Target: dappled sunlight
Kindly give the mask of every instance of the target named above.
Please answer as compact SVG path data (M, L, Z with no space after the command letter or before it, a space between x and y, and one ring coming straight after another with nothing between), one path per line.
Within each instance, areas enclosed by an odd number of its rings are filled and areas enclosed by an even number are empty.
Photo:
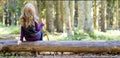
M95 31L94 33L98 36L103 36L101 38L104 40L106 40L105 38L107 38L107 40L115 40L120 40L120 31L118 30L108 30L105 32Z
M120 36L120 31L118 30L108 30L107 33L109 35L116 36Z
M0 27L0 33L1 31L0 35L7 34L11 33L10 32L10 29L7 27L2 28L4 27Z
M50 35L52 34L48 34L42 38L44 39L42 40L46 40L47 41L48 40L47 36L48 36L50 41L53 40L65 40L66 37L67 39L67 33L57 33L59 34L54 34Z
M108 36L112 36L117 37L115 36L120 36L120 31L118 30L107 30L107 32L103 32L97 31L94 32L95 34Z
M0 39L17 39L21 36L19 36L20 30L19 26L10 26L8 27L0 27L0 33L1 31L0 35Z
M107 32L94 31L94 34L90 36L89 34L85 33L81 30L79 30L76 32L78 33L70 37L70 39L68 39L67 34L68 33L62 33L58 34L60 33L56 34L51 34L53 35L49 34L48 33L49 40L81 40L85 41L88 40L86 41L91 40L98 40L96 41L100 40L100 41L104 40L102 41L107 40L120 40L120 31L118 30L107 30ZM48 40L46 36L44 36L44 40Z
M105 55L109 56L114 56L119 55L120 57L120 1L118 0L90 0L92 1L84 0L67 0L59 1L49 0L51 1L43 0L0 0L0 10L0 51L1 49L0 57L1 58L1 56L7 56L7 58L9 58L9 56L14 56L10 58L16 58L17 55L18 57L25 56L31 56L27 58L73 58L82 58L77 56L86 56L88 56L87 58L89 58L89 56L104 56ZM45 53L43 52L49 52L47 53L43 54ZM93 57L96 58L98 57ZM107 57L110 58L112 57Z
M94 31L94 34L90 35L86 33L85 34L83 30L77 30L77 29L73 32L77 33L75 34L74 35L69 38L71 39L68 39L67 34L68 33L57 33L57 32L53 34L47 34L47 36L45 36L44 35L43 40L47 41L48 39L49 37L50 42L52 40L58 41L56 40L120 40L120 31L118 30L107 30L107 32ZM1 31L0 36L0 37L4 37L8 38L9 37L11 37L15 39L19 39L20 33L20 27L19 26L15 27L11 26L12 27L0 27L0 33ZM8 35L12 35L7 37L5 37ZM15 35L16 33L16 37ZM48 38L46 37L48 36Z

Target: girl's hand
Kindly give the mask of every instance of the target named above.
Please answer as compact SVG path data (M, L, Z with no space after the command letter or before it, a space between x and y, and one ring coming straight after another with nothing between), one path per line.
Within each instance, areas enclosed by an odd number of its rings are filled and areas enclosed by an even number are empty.
M45 24L46 22L46 20L43 20L42 23Z
M23 41L18 41L17 45L18 44L19 46L22 42Z

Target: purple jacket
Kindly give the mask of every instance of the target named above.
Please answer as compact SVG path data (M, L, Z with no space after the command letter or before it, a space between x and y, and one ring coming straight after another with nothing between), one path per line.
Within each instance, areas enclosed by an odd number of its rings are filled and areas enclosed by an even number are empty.
M39 34L38 34L33 37L27 38L24 39L27 41L36 41L42 36ZM42 22L39 26L35 21L35 30L39 33L39 30L40 32L43 27L44 25ZM23 37L25 37L24 31L25 33L24 29L25 28L21 26L21 29L20 40L23 41Z

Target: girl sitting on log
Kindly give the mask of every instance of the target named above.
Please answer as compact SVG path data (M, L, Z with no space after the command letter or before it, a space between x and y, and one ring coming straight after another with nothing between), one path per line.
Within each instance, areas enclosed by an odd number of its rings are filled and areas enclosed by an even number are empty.
M18 45L19 44L24 41L23 40L24 36L25 38L25 40L28 41L36 41L44 39L43 38L43 33L41 31L42 27L43 29L44 23L43 21L39 26L38 21L39 19L37 15L36 16L35 7L30 3L28 3L24 6L23 11L20 17L21 31L20 37L20 41L18 41Z

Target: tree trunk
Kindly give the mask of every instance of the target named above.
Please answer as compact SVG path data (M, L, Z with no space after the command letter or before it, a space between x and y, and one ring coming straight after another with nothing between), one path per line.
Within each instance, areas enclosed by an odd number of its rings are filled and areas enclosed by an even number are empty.
M119 4L118 0L116 2L116 29L120 28L119 27Z
M62 18L60 18L62 22L61 25L61 29L63 33L64 31L64 21L63 14L64 16L63 9L63 2L61 0L60 5L60 17Z
M42 11L41 10L42 6L40 5L42 5L40 0L36 0L37 6L37 14L39 17L39 23L43 22L42 21L41 13Z
M85 15L84 11L85 12L84 4L82 4L86 1L78 1L77 3L78 5L77 6L78 10L77 8L78 14L78 28L82 30L83 30L84 27Z
M72 26L71 28L71 23L70 10L69 5L69 1L65 1L63 2L64 8L64 15L65 25L68 37L72 35L72 28L71 30Z
M74 16L75 14L74 19L74 27L78 27L78 2L80 1L75 1L75 12Z
M71 23L71 29L74 30L74 19L75 7L75 1L69 1L69 6L70 4L69 8L70 6L70 11ZM72 33L74 33L73 31Z
M58 32L63 32L63 22L61 18L61 14L62 16L61 12L61 8L64 8L60 6L63 6L59 4L62 3L60 1L56 1L56 19L55 23L57 31ZM63 12L63 11L62 10L62 12Z
M54 5L53 1L45 1L46 3L46 24L48 32L53 33L54 31Z
M120 15L119 15L120 10L118 10L118 26L119 26L119 28L120 28L120 18L119 19ZM120 1L118 0L118 3L120 3ZM118 7L120 7L118 4ZM120 29L119 30L120 30Z
M115 8L114 12L114 16L113 14L114 18L112 19L114 19L113 24L113 29L117 30L118 28L118 12L119 14L118 9L118 0L115 0L114 7L115 7L114 10Z
M98 30L98 26L97 22L98 24L97 15L97 2L98 1L94 0L94 7L93 11L94 15L93 13L94 23L94 29L97 30Z
M84 1L84 6L85 12L84 10L85 16L84 26L84 30L86 33L90 33L93 32L93 16L92 11L93 13L92 5L92 1Z
M104 0L105 1L101 0L101 11L100 9L101 13L101 31L106 32L106 20L105 9L105 5L106 1Z
M38 23L41 23L42 22L41 15L41 11L42 13L41 9L42 5L41 7L41 1L39 0L29 0L30 4L31 2L35 7L36 14L39 18Z
M107 0L107 4L108 2L107 7L107 15L108 13L107 17L107 21L108 19L107 24L107 29L112 29L113 28L113 24L114 18L113 20L114 16L113 18L114 8L114 0L109 0L111 1Z
M47 52L72 52L87 53L103 53L101 52L105 53L103 52L110 53L118 53L116 52L120 53L120 41L40 41L28 42L24 42L20 45L17 45L17 41L15 40L9 40L11 41L7 40L1 40L0 43L0 51L13 52L23 52L21 51L28 52L35 51L39 52L37 51L42 52L40 51Z

